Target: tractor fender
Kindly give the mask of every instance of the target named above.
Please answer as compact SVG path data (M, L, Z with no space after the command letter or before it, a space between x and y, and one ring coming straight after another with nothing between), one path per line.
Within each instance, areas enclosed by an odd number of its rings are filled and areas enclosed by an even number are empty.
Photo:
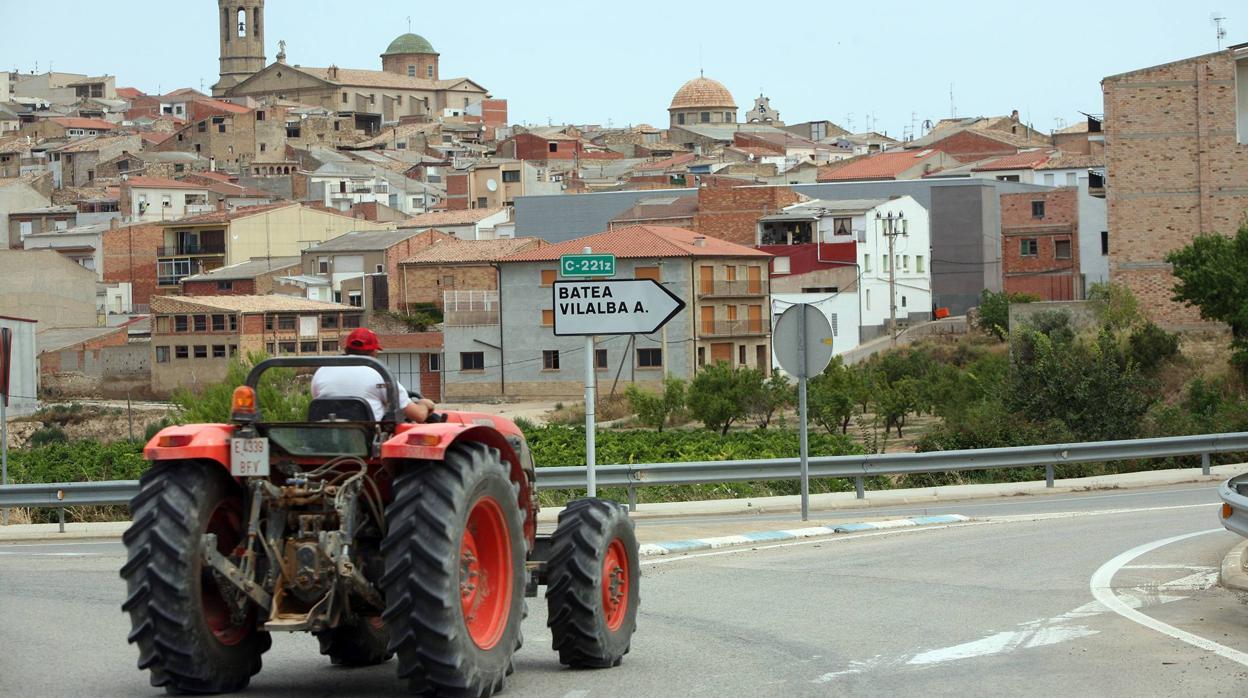
M498 450L503 461L509 465L511 480L518 485L517 499L520 510L526 513L525 538L531 546L536 536L536 496L529 476L524 469L520 456L499 430L490 425L444 422L429 424L408 424L400 425L395 435L382 444L380 454L383 462L392 463L399 461L424 460L445 460L446 451L457 441L470 441L477 442Z
M144 447L144 458L149 461L189 460L212 461L227 469L230 465L230 447L229 440L235 429L235 425L225 424L192 424L166 427L156 434Z

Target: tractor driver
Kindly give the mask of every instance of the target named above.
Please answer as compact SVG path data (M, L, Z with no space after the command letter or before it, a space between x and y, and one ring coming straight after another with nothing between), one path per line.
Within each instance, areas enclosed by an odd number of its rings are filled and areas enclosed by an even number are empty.
M378 373L368 366L325 366L318 369L312 378L311 389L313 398L322 397L361 397L369 403L377 420L382 420L385 415L386 388ZM376 333L366 328L357 328L350 333L345 341L344 354L375 357L381 349ZM413 401L403 385L398 384L398 401L403 413L410 422L425 422L434 409L434 401L423 398Z

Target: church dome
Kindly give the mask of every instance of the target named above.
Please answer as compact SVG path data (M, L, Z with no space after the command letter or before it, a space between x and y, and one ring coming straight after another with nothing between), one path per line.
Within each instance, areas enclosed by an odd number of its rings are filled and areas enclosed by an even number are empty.
M405 33L392 41L386 50L382 55L411 54L432 54L436 53L430 42L421 36L411 33Z
M685 83L675 94L668 109L687 109L709 107L737 109L732 96L725 86L716 80L700 76Z

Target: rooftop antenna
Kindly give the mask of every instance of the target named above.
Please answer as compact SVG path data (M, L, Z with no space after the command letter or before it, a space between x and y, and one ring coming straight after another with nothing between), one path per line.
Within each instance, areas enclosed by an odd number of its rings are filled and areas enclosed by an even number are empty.
M411 33L411 18L412 17L408 16L406 17L407 23L408 33Z
M956 107L954 97L954 84L950 82L950 88L949 92L950 98L950 108L951 118L957 118Z
M1219 52L1222 48L1222 40L1226 38L1226 31L1222 25L1227 18L1215 11L1214 13L1211 13L1211 21L1215 27L1215 35Z
M700 77L704 77L703 49L701 44L699 44L699 73Z

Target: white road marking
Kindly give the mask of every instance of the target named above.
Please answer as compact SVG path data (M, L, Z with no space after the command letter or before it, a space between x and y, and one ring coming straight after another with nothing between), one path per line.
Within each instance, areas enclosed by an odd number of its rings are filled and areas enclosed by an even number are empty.
M10 551L0 551L0 556L40 557L90 557L103 556L99 553L54 552L32 552Z
M6 543L0 542L0 547L4 548L15 547L45 547L68 546L107 545L117 545L121 543L119 539L114 541L77 541L55 542L10 543Z
M1159 570L1165 569L1188 570L1198 570L1202 571L1215 570L1216 568L1204 566L1181 564L1146 564L1144 565L1125 565L1121 569L1136 569Z
M591 693L587 690L574 690L565 694L562 698L584 698Z
M1224 528L1215 528L1171 537L1143 544L1127 551L1110 560L1100 567L1090 580L1090 588L1095 598L1113 612L1138 624L1245 666L1248 666L1248 654L1167 624L1144 614L1124 603L1112 588L1112 580L1117 572L1138 557L1166 545L1198 536L1221 532Z

